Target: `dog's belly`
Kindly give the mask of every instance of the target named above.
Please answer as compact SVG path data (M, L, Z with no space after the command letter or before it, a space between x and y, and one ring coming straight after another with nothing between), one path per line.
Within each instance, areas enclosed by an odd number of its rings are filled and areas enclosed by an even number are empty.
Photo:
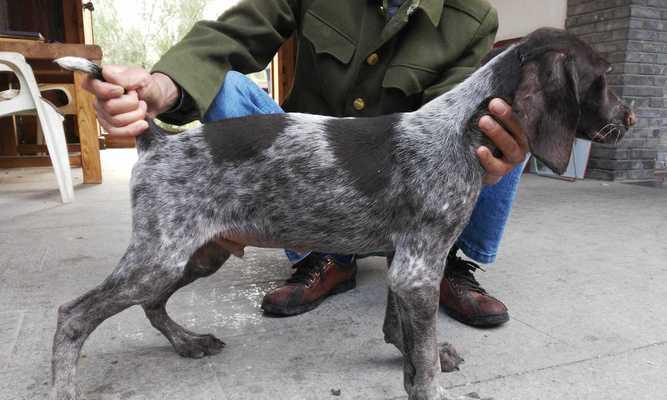
M228 168L222 174L223 180L231 181L239 176L243 176L241 189L229 190L230 185L223 185L219 190L214 215L222 236L229 240L250 246L341 253L362 253L392 251L391 233L396 231L393 219L393 205L386 195L380 200L368 197L357 191L346 182L348 178L339 171L321 171L311 169L307 178L295 175L283 174L279 168L269 168L259 164L251 174L246 168Z
M221 233L217 240L224 247L233 254L238 255L243 254L243 248L248 246L266 248L290 249L299 253L305 253L309 251L314 251L336 253L361 254L378 253L385 253L393 251L394 247L390 241L378 239L374 240L375 243L371 243L367 240L352 240L344 238L333 238L330 240L314 242L304 242L292 240L284 240L262 237L248 233Z
M218 240L224 242L229 242L222 246L227 247L231 250L241 249L248 246L266 248L287 248L286 244L276 240L261 238L250 234L232 233L225 233L220 235ZM302 253L309 250L305 248L292 246L289 249ZM236 254L233 250L232 254Z

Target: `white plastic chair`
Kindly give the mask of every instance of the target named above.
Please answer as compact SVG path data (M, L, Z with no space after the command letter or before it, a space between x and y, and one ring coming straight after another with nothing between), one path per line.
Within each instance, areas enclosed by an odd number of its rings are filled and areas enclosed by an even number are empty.
M56 105L52 103L48 103L52 106L63 116L70 115L76 115L76 103L72 94L74 91L74 84L59 84L38 84L39 89L42 94L46 92L61 92L64 96L66 100L66 103L62 105ZM44 145L44 134L38 126L37 133L36 144L40 145Z
M63 115L76 115L77 111L76 103L73 95L74 91L74 84L50 83L45 84L38 84L39 89L41 93L48 92L61 92L65 97L67 101L65 104L55 106L59 113Z
M74 201L74 195L67 146L63 126L63 116L57 111L55 107L41 97L40 91L31 68L26 62L24 56L18 53L8 52L0 52L0 71L9 71L14 73L18 78L20 85L18 92L13 91L4 96L0 95L0 117L21 114L36 114L48 151L51 160L63 203L68 203Z

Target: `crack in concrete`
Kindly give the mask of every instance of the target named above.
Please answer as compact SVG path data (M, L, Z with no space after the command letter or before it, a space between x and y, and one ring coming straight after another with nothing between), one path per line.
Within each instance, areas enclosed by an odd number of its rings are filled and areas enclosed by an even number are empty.
M78 229L83 230L91 230L98 229L101 225L100 221L95 223L85 224L78 223L78 224L55 225L49 226L36 226L33 228L19 228L8 232L16 235L21 234L29 233L37 231L46 233L52 231L66 229L74 230ZM129 233L127 235L128 241L130 237L131 221L129 218L126 222L111 223L105 220L103 225L106 229L122 227Z
M215 368L212 364L213 363L209 362L206 364L208 368L212 373L216 384L215 387L219 389L218 392L223 398L227 399L231 398L225 393L224 388L221 381Z
M667 345L667 341L662 341L660 342L656 342L645 345L632 348L617 352L613 352L571 361L523 371L520 371L504 375L498 375L492 378L482 379L467 382L459 384L451 385L444 387L447 389L453 389L482 383L486 383L513 377L516 377L549 370L580 364L592 361L616 357L654 347L658 347Z
M21 311L22 312L15 312L18 316L18 321L17 321L15 330L9 346L6 353L6 358L3 363L5 367L9 367L12 356L15 352L16 347L20 337L20 333L23 327L24 322L25 318L25 312Z
M445 390L455 389L463 387L502 380L515 377L527 375L538 372L546 371L569 366L581 364L592 361L616 357L651 348L663 346L667 345L667 341L660 341L632 348L617 352L612 352L577 360L523 371L520 371L504 375L498 375L492 378L482 379L451 385L445 386ZM393 397L387 400L402 400L406 397L403 395Z
M44 250L37 265L37 271L42 272L45 260L49 250L49 246L47 245L44 249Z
M9 222L11 223L28 216L38 215L41 213L47 212L55 209L61 207L61 203L56 205L47 207L36 210L29 211L22 214L15 215L11 217L8 219L0 219L0 223Z
M526 322L519 319L515 316L514 317L513 315L512 320L518 322L531 329L544 335L545 336L550 338L562 344L568 345L572 345L571 344L562 339L561 339L550 334L533 326Z

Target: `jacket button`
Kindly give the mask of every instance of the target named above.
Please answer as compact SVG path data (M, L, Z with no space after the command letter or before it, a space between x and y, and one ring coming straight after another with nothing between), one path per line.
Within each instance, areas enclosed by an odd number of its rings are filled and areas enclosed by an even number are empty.
M365 107L365 102L363 98L356 98L353 102L353 106L355 110L360 111L364 109Z
M372 66L377 64L379 60L379 56L377 53L373 53L369 55L366 60L367 64Z

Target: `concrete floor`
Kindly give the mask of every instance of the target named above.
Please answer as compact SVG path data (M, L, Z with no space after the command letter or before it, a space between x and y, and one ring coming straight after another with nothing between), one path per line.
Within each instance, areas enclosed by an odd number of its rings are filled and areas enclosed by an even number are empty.
M441 338L456 345L466 360L460 372L438 376L454 399L667 399L667 189L588 181L573 184L534 176L525 176L498 262L479 277L484 286L508 305L512 320L500 329L480 330L469 328L441 314L439 329ZM85 346L79 374L81 392L90 400L207 399L404 399L400 354L384 342L381 330L385 299L384 262L378 258L361 260L357 289L330 299L310 314L285 319L263 318L259 306L263 294L291 272L280 251L251 248L244 260L233 259L212 277L188 286L173 297L168 308L175 319L196 331L215 333L229 345L221 354L197 361L176 356L165 339L151 327L140 309L133 308L109 320L97 329ZM76 203L61 206L50 169L0 170L0 399L43 399L48 392L50 350L57 306L99 283L110 271L123 252L129 237L130 218L127 183L134 152L126 150L103 151L105 184L96 186L76 185ZM74 170L76 182L81 183L81 170ZM340 397L333 396L332 389L340 390Z

